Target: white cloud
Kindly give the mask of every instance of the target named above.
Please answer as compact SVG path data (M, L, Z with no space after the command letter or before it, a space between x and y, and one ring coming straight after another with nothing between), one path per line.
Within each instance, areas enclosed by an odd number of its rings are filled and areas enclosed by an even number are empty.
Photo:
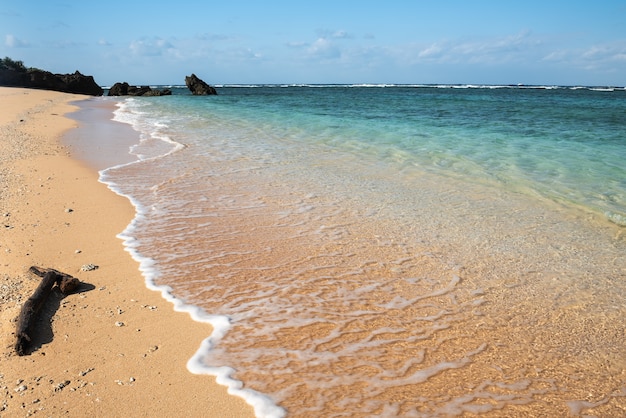
M333 32L331 35L332 38L339 39L349 39L354 38L349 33L343 30L340 30Z
M554 65L559 65L571 69L576 68L591 72L608 73L616 73L626 71L626 41L601 44L596 44L583 48L577 47L567 48L563 48L549 52L541 60Z
M301 58L309 60L320 60L324 61L341 59L350 55L350 49L345 47L344 40L354 38L351 34L343 30L317 30L318 37L313 42L295 41L285 42L284 45L290 48L303 50L304 54Z
M316 31L316 32L319 38L343 39L350 39L354 38L353 35L348 32L344 30L336 30L320 29Z
M535 39L527 30L514 35L478 40L440 40L429 45L412 44L406 47L404 51L398 53L398 57L403 61L418 64L424 62L440 64L456 64L460 63L483 64L502 63L506 62L535 61L541 57L540 50L543 44L539 39Z
M440 45L436 43L428 47L420 51L419 50L418 57L420 58L431 59L435 59L439 57L440 57L444 50L444 48Z
M332 40L326 37L318 37L314 42L294 41L286 42L285 46L296 50L300 50L304 52L306 57L315 59L320 58L336 56L338 51Z
M167 53L174 52L175 48L170 42L161 38L156 38L154 39L149 39L135 40L130 43L129 48L131 52L135 55L144 56L159 56L163 55Z
M292 42L287 42L285 45L292 48L300 48L307 47L309 44L305 42L301 41L290 41Z
M20 39L11 34L7 34L5 38L5 45L10 48L18 48L27 47L31 45L26 41Z
M598 71L604 73L624 73L626 70L626 42L612 43L598 45L594 45L581 52L579 56L573 58L573 64L590 71Z
M614 55L613 58L616 61L625 61L626 63L626 51L622 52L621 52Z
M569 59L569 58L571 54L569 51L563 50L555 50L557 51L552 51L542 58L542 61L553 62L558 62L563 61Z
M196 39L202 41L229 41L234 40L234 37L229 35L212 33L203 33L195 36Z
M584 60L601 62L622 61L626 55L626 44L613 44L595 45L582 52L581 56Z
M334 42L327 38L322 37L317 39L307 50L310 58L321 59L328 59L339 58L341 55L341 51Z

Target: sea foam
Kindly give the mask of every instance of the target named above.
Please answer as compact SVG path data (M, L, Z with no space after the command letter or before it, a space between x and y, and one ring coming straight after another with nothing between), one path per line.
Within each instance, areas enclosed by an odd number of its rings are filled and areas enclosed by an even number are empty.
M207 366L204 360L208 353L223 337L231 327L229 317L224 315L210 315L199 307L187 304L182 300L173 296L171 287L164 285L157 285L154 279L160 275L158 267L153 259L144 256L138 251L139 245L134 235L137 222L147 214L148 210L144 207L132 196L125 194L109 175L111 171L137 163L132 162L115 166L100 171L99 181L107 185L109 189L119 195L128 198L135 209L135 217L122 233L117 235L123 242L124 248L139 265L139 269L144 277L146 286L150 290L159 292L164 299L173 305L174 311L188 313L193 321L209 324L212 328L211 335L199 343L198 351L187 361L187 368L191 373L215 376L217 383L227 387L229 394L240 397L254 408L255 416L262 418L280 418L285 416L285 410L274 403L270 397L251 389L244 389L242 382L232 378L233 369L229 367L215 367ZM143 141L147 137L161 140L170 146L169 150L164 153L150 156L151 160L165 157L184 148L184 146L161 134L158 129L168 126L164 124L156 124L157 130L146 131L148 126L140 123L141 119L133 115L133 111L128 109L128 103L134 100L130 99L119 104L113 120L129 124L140 133ZM137 152L135 147L131 147L130 153L136 155L139 161L149 158Z

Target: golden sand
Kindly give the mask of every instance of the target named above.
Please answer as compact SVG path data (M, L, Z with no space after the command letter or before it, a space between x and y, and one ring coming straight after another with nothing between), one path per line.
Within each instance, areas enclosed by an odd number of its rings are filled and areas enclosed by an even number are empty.
M213 377L192 375L185 364L212 330L207 325L193 322L187 314L174 312L171 305L146 287L136 264L116 237L135 216L131 204L97 181L97 172L71 157L59 140L63 133L76 127L76 123L62 115L75 109L69 102L86 97L47 91L0 87L0 316L2 347L0 359L0 417L37 415L78 417L105 416L158 417L164 416L213 417L245 417L254 415L252 408L241 399L229 395L226 388L217 384ZM42 310L37 327L38 337L31 354L19 358L14 351L16 319L22 305L38 285L39 279L27 273L31 265L54 268L79 278L84 284L81 292L64 297L55 292ZM85 272L80 267L87 264L98 265L98 269Z

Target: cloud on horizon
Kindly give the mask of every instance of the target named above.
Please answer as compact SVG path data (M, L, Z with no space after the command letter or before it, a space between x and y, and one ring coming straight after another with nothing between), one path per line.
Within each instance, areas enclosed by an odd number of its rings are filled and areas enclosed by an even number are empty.
M5 35L5 46L9 48L25 48L19 58L37 64L33 59L41 48L59 50L51 64L63 69L67 66L90 69L95 73L101 73L101 79L122 77L126 74L146 74L156 79L145 82L168 82L171 75L199 68L211 73L218 82L487 82L503 82L511 78L510 82L540 83L561 82L585 83L587 79L599 83L615 81L617 73L626 73L626 39L585 45L578 35L564 36L538 34L527 29L509 34L471 39L463 38L418 39L400 43L385 42L370 34L357 34L341 29L321 29L311 32L309 39L262 42L250 35L205 32L179 37L143 36L128 40L96 38L90 44L51 39L36 46L12 34ZM92 48L93 44L103 48Z
M409 81L414 78L426 78L433 80L440 76L454 76L455 80L444 81L461 82L463 78L481 79L485 74L493 76L499 73L498 78L515 77L527 82L555 82L560 73L573 73L565 82L590 78L603 79L602 74L626 72L626 40L617 42L584 46L576 35L558 36L551 34L538 34L530 30L525 29L510 34L472 39L439 39L428 42L418 40L402 44L386 44L377 40L374 36L358 36L343 30L318 30L311 40L284 41L281 45L283 49L267 47L258 52L268 62L280 57L285 68L297 68L305 74L317 74L313 66L317 66L320 74L334 74L345 79L350 76L362 79L366 78L382 80L381 74L389 74L387 81ZM541 72L547 75L539 79L532 79Z
M541 60L547 63L567 66L581 69L585 71L591 71L603 73L609 73L626 72L626 40L624 41L602 44L595 44L585 48L565 49L560 49L552 51L544 56Z
M532 36L531 31L522 31L517 34L480 40L439 40L426 45L417 43L406 47L403 58L414 64L424 63L449 64L465 63L470 64L487 64L534 60L541 56L541 49L546 45L543 41Z
M30 43L27 41L22 40L18 38L11 34L7 34L5 37L5 45L10 48L22 48L29 47Z

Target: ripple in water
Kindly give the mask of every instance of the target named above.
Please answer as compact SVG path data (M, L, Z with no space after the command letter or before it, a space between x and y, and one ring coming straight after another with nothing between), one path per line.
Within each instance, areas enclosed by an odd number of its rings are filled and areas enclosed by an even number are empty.
M626 247L620 230L586 214L503 190L426 173L403 165L401 172L363 156L308 146L286 151L278 157L265 147L252 154L219 133L205 137L207 149L192 145L161 159L147 160L105 172L118 190L133 197L142 211L131 232L141 255L155 261L157 284L170 286L173 295L210 313L229 317L231 327L203 358L207 365L232 367L243 386L268 395L293 417L446 416L481 414L497 416L560 415L591 413L610 416L626 409L626 350L624 346Z

